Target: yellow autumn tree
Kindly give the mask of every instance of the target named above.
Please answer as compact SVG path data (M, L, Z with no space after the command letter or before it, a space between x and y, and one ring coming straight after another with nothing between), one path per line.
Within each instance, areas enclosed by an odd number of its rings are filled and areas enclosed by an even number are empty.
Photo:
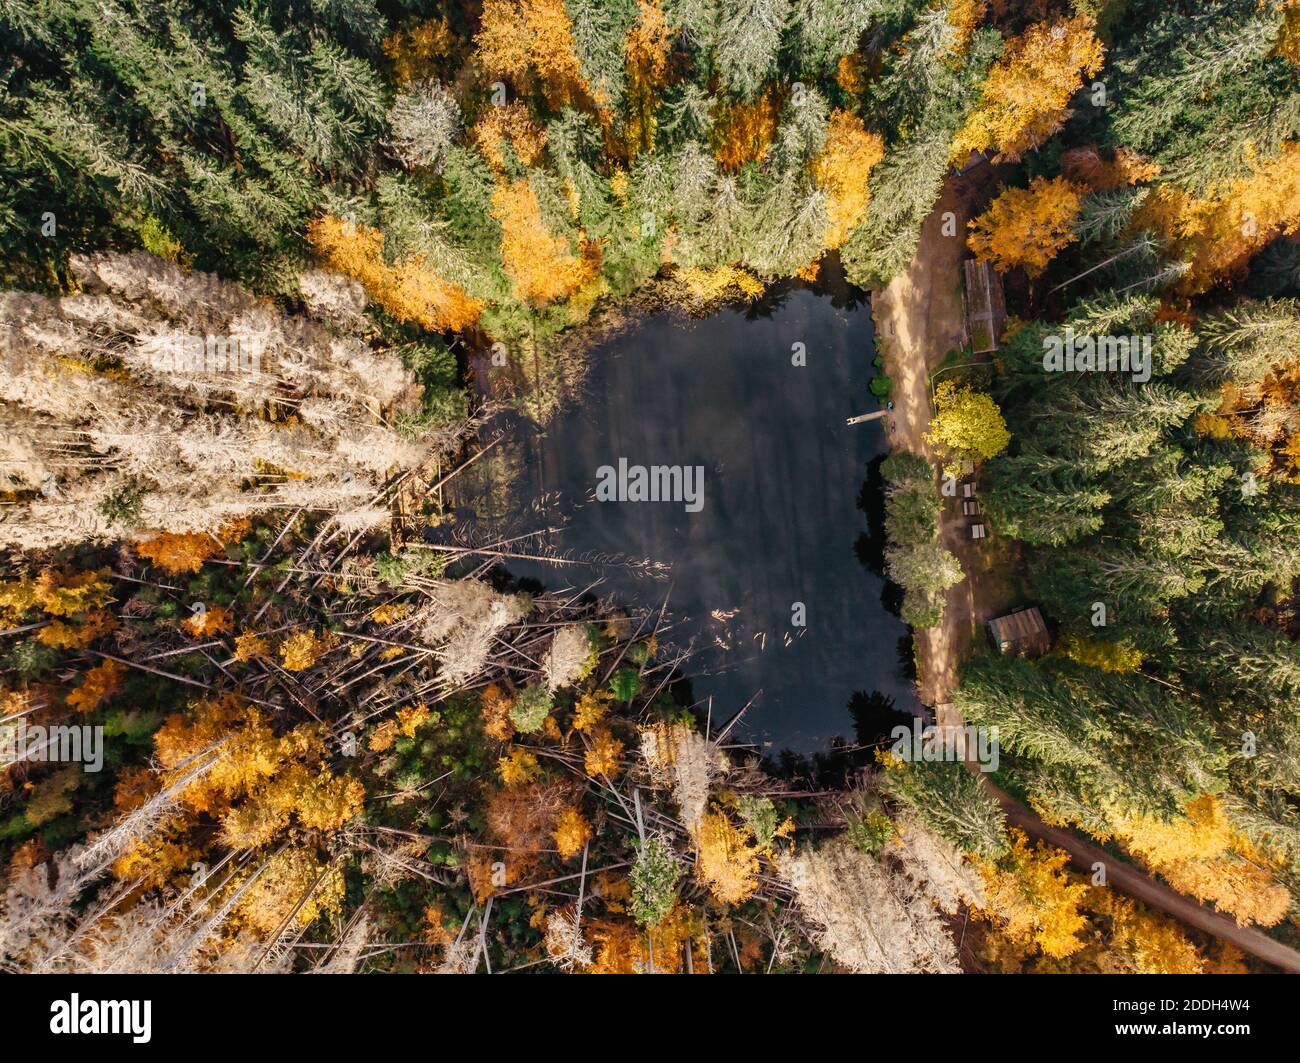
M884 156L884 143L881 137L866 130L861 118L847 111L837 110L830 115L826 141L822 150L812 162L812 175L818 186L826 192L829 224L823 241L827 250L838 249L865 216L869 202L868 178L873 168Z
M432 714L428 704L420 703L398 709L394 717L380 723L371 736L367 744L370 750L376 752L386 752L391 749L399 737L414 738L417 731L431 719Z
M755 275L740 267L729 264L715 267L690 266L677 269L672 275L672 291L677 301L692 314L703 315L721 301L741 299L753 300L763 293L765 286Z
M490 108L471 130L471 136L491 168L499 174L506 169L507 161L504 149L508 145L520 163L526 167L536 162L546 144L546 132L532 120L522 102L512 101L503 106Z
M365 789L357 779L335 773L325 764L327 729L318 723L304 724L278 735L260 710L232 694L197 702L188 712L170 716L153 736L164 785L185 783L179 794L180 806L189 813L210 815L220 823L219 841L233 849L262 846L293 825L309 830L331 832L361 812ZM210 765L195 775L195 766L209 760Z
M1136 213L1134 224L1157 231L1168 243L1171 256L1191 264L1174 288L1182 295L1202 293L1220 281L1231 280L1244 270L1251 256L1278 237L1300 232L1300 142L1290 141L1271 159L1259 159L1248 150L1249 174L1211 186L1202 197L1195 197L1173 184L1161 184Z
M0 583L0 618L9 626L17 625L29 610L38 609L51 616L70 617L94 612L112 601L111 586L108 569L86 570L47 568L33 578Z
M656 124L655 112L659 101L659 92L667 76L670 48L669 29L663 12L656 0L639 0L638 20L629 32L625 44L627 84L626 115L623 139L629 160L641 151L652 150L655 142Z
M994 63L983 86L979 101L953 140L951 161L962 162L971 151L995 150L1001 159L1014 161L1049 138L1072 113L1066 105L1075 91L1083 84L1082 76L1092 76L1102 68L1104 49L1094 32L1095 21L1088 15L1050 24L1039 22L1008 43L1002 56Z
M613 735L607 726L600 724L591 729L584 758L584 769L589 776L614 779L622 769L621 759L624 749L624 743Z
M233 658L236 662L244 662L269 656L271 651L271 644L266 638L255 631L249 630L236 636Z
M1166 879L1171 886L1234 916L1240 924L1276 925L1290 909L1290 893L1278 880L1271 860L1233 830L1220 800L1215 795L1202 795L1186 804L1181 815L1166 820L1147 815L1128 815L1112 807L1109 811L1116 838L1131 852Z
M580 695L575 706L573 720L573 729L582 732L594 732L607 716L615 697L612 692L605 690L586 691Z
M331 632L318 633L312 629L305 628L293 633L280 644L279 651L282 666L289 672L305 671L315 665L320 658L335 646L338 638Z
M570 808L563 811L557 819L553 835L558 850L562 858L568 859L580 853L592 837L592 827L577 808Z
M36 640L46 646L64 649L83 648L118 626L117 618L105 607L113 599L107 569L78 571L73 569L47 568L34 578L0 583L0 625L17 626L24 622L31 611L39 610L51 616L35 634Z
M1293 63L1300 64L1300 0L1284 0L1283 20L1275 48L1277 54L1284 57Z
M781 101L775 89L770 88L752 102L736 102L723 104L717 109L711 135L715 156L724 169L734 172L750 162L761 162L766 156L773 142L778 127Z
M278 851L267 858L264 863L233 873L217 894L217 904L228 900L232 905L228 933L246 927L259 936L272 935L289 920L289 927L306 928L323 916L334 914L341 909L346 885L342 862L323 861L312 848L297 846Z
M446 18L434 18L411 23L394 32L384 39L382 47L391 67L395 83L401 85L421 79L436 75L438 60L448 57L456 40Z
M1002 273L1021 266L1032 277L1038 277L1062 249L1076 240L1073 224L1080 210L1081 196L1079 187L1061 177L1050 179L1038 177L1031 182L1028 189L1008 188L995 198L986 211L969 223L968 245L980 260L989 262Z
M580 234L576 253L571 249L568 241L551 233L543 218L536 195L526 177L499 183L492 195L492 213L502 225L501 257L505 269L512 281L516 298L540 306L570 297L596 276L600 262L599 248Z
M1132 673L1141 667L1144 657L1142 650L1129 641L1124 639L1104 641L1081 636L1075 633L1067 633L1061 638L1059 649L1066 657L1104 672L1122 674Z
M309 223L308 239L326 266L360 282L371 299L400 321L417 324L425 329L458 331L475 325L483 309L483 302L469 296L460 286L437 275L426 263L426 255L421 252L392 265L383 258L384 235L377 230L332 216L326 216Z
M534 71L541 79L548 102L555 108L571 103L586 90L574 42L573 29L563 0L485 0L477 39L479 64L491 80L503 76L519 79Z
M1203 972L1204 962L1195 946L1182 931L1176 923L1153 912L1107 887L1091 887L1086 904L1088 910L1110 921L1105 959L1110 970L1146 974L1195 974Z
M970 387L948 380L939 384L935 393L936 412L931 420L931 429L926 438L931 445L943 448L955 459L967 461L983 461L1000 454L1010 443L1011 435L997 405L991 397Z
M517 786L529 783L540 777L541 769L537 757L532 753L520 747L513 747L509 754L498 759L498 774L506 786Z
M715 808L702 815L696 838L698 849L696 871L700 880L720 903L731 905L743 903L754 893L758 886L759 862L757 846L751 844L747 832L736 827L723 810Z
M1080 935L1089 922L1080 909L1088 893L1088 886L1071 878L1065 868L1069 858L1067 852L1039 843L1032 849L1023 831L1012 829L1009 833L1010 847L996 862L986 862L979 866L985 885L985 902L981 910L998 926L1001 933L1021 948L1034 948L1055 960L1068 957L1083 947L1084 942Z

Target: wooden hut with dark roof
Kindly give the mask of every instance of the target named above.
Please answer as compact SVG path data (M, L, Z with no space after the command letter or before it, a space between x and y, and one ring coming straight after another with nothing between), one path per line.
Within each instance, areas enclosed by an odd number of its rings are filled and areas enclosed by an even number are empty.
M1036 605L1017 610L1009 614L989 621L987 625L995 645L1001 653L1028 657L1040 657L1050 650L1052 642L1051 635L1040 609Z

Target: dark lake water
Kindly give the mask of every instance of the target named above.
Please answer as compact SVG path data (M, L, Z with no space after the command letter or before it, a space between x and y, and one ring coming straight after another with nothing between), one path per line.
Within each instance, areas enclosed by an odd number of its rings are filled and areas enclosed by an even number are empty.
M765 752L821 750L836 736L851 741L887 697L909 714L917 703L905 669L907 628L884 604L891 595L880 575L879 479L867 480L887 448L884 421L846 427L846 417L880 408L867 386L876 369L868 302L796 288L774 296L752 311L725 310L703 321L656 313L592 353L583 398L539 431L516 424L496 478L514 497L486 507L510 515L512 532L557 526L544 548L583 561L575 566L511 560L509 572L558 590L604 579L595 592L634 606L658 609L667 594L674 646L693 646L690 694L719 724L753 701L733 734L762 745ZM702 491L696 513L682 501L597 501L599 468L617 468L621 458L629 465L702 468ZM663 568L658 579L635 567L600 562L612 556L651 560ZM791 364L801 344L806 365Z

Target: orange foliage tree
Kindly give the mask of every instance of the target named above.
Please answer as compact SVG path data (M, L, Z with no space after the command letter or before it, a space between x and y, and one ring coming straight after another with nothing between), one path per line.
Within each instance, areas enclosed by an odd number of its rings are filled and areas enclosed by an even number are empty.
M1047 179L1039 177L1033 180L1028 189L1010 188L1001 193L983 214L969 223L971 231L967 245L981 260L990 262L1001 272L1022 266L1032 278L1040 275L1059 251L1077 239L1071 227L1080 210L1081 197L1079 188L1064 178Z
M1083 15L1053 24L1039 23L1009 42L1004 53L993 65L984 84L980 100L953 141L951 158L958 163L971 151L996 150L1001 158L1013 161L1039 145L1058 130L1071 113L1066 104L1082 83L1081 75L1092 76L1102 68L1104 48L1093 32L1095 23L1091 17Z
M526 876L540 865L543 854L552 849L556 829L562 814L574 806L574 790L565 784L538 779L493 790L488 797L485 812L486 825L490 836L496 844L481 846L471 856L467 870L474 893L479 900L484 900L502 886L526 881Z
M84 714L92 712L119 690L127 669L125 665L113 660L104 660L84 674L82 683L65 697L67 704L76 711Z
M984 18L988 8L988 0L951 0L947 13L947 21L955 32L950 47L951 54L960 54L965 51L975 30Z
M203 562L221 552L221 543L212 536L204 533L175 533L163 532L135 544L135 552L171 574L198 572Z
M721 106L715 116L712 135L715 156L724 169L736 170L751 162L761 162L769 151L777 131L781 102L774 89L769 88L753 102L736 102Z
M1153 229L1167 240L1172 255L1190 264L1191 269L1180 278L1176 290L1187 295L1202 293L1219 281L1229 280L1242 272L1252 255L1279 236L1300 232L1300 142L1290 141L1271 160L1251 159L1252 173L1211 187L1205 196L1197 199L1171 183L1159 186L1135 216L1135 224Z
M377 230L327 215L312 222L308 230L308 239L329 268L359 281L372 299L396 318L435 331L465 329L477 323L484 303L471 297L457 284L439 277L426 264L426 255L419 253L391 266L383 257L384 235Z
M830 221L824 239L826 249L833 250L840 247L865 215L870 199L868 180L871 170L884 156L884 141L879 135L867 132L861 118L843 110L835 110L830 117L825 145L812 164L812 173L817 185L827 193L827 211Z
M666 79L670 47L668 26L661 8L655 0L640 0L638 20L629 33L625 44L627 79L626 124L624 139L631 155L653 149L656 129L655 111L660 89Z
M1121 147L1108 157L1104 156L1095 145L1091 144L1065 150L1060 157L1062 175L1071 181L1096 191L1117 189L1153 179L1160 173L1160 165L1142 159L1140 155L1130 149Z
M563 0L485 0L477 43L479 63L489 77L504 76L520 79L532 69L542 78L548 102L554 107L570 103L585 90L571 24Z
M542 216L536 195L526 177L500 183L493 192L492 213L502 224L501 258L517 298L539 306L570 297L596 276L600 261L599 248L580 234L578 252L574 253L565 239L550 232Z
M518 101L512 101L504 106L491 108L473 127L471 135L490 166L497 173L504 171L507 165L504 147L509 144L519 162L525 166L533 166L546 144L546 132L531 120L524 105Z
M194 612L181 623L181 627L189 634L195 637L208 637L227 633L232 629L233 619L228 609L218 604Z
M498 683L489 683L481 693L480 708L485 733L490 737L503 742L508 741L514 734L514 726L509 714L515 700Z
M659 924L642 930L630 919L601 918L585 921L593 948L593 963L585 969L592 974L625 974L646 973L677 974L689 971L702 974L710 970L704 921L693 906L679 903Z

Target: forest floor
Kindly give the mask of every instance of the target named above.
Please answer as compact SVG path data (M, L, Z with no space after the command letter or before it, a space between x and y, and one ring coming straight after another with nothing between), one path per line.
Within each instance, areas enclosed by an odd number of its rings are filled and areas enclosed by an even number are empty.
M917 252L910 266L872 299L877 345L892 383L894 409L887 425L893 449L908 449L935 461L935 451L925 440L931 420L930 376L951 351L966 344L961 272L967 221L996 174L984 165L966 175L949 175L934 209L923 225ZM958 684L958 665L977 646L984 621L1015 604L1020 592L1014 546L995 537L972 542L957 499L946 499L939 532L946 547L957 556L968 578L947 591L941 625L915 632L919 699L935 709L937 725L961 728L965 723L950 699ZM1234 944L1243 951L1287 971L1300 973L1300 952L1185 897L1153 877L1063 829L1048 825L1036 814L981 776L1007 817L1007 825L1021 829L1030 837L1067 851L1075 868L1091 875L1103 863L1108 884L1193 928ZM945 235L944 215L950 211L956 218L955 235Z

